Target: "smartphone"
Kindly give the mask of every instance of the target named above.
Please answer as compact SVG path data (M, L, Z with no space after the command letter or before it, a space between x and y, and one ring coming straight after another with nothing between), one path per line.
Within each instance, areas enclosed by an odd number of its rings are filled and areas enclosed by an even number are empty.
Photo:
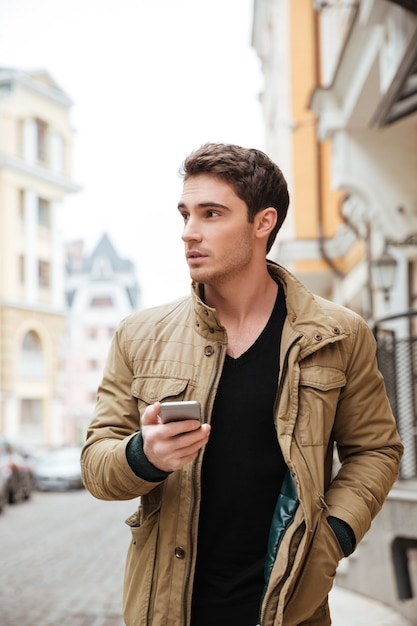
M167 402L161 403L159 415L163 424L175 421L179 421L189 419L196 419L201 421L201 409L199 401L184 401L180 402Z

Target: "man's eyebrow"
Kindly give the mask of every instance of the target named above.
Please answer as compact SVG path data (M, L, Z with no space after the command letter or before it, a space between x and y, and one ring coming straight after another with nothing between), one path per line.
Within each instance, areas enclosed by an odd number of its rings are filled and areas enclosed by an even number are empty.
M196 205L197 207L202 209L205 208L221 208L226 210L230 210L229 207L221 203L213 201L209 201L205 202L201 202ZM178 205L178 210L187 208L187 205L183 202L179 202Z

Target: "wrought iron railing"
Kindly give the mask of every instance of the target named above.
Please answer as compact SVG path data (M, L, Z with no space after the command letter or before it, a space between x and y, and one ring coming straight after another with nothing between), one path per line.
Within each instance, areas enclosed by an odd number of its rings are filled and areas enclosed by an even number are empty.
M383 318L377 321L374 326L374 332L377 343L377 354L378 364L385 381L387 392L405 450L401 465L400 479L408 479L417 477L417 311L410 310L408 312Z

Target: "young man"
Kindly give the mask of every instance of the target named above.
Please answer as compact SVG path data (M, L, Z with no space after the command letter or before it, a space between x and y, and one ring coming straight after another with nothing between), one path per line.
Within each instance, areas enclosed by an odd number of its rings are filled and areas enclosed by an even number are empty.
M115 333L82 457L84 482L94 496L104 499L142 498L137 512L128 520L132 533L125 574L124 615L127 626L265 626L330 625L327 597L340 559L354 550L380 509L398 473L402 449L381 376L376 366L374 338L364 321L353 312L314 296L287 271L265 258L286 215L289 201L287 186L281 171L264 153L232 145L208 144L191 154L183 163L183 193L177 208L184 222L183 239L192 282L192 296L127 317ZM163 424L159 417L161 401L198 400L202 406L203 425L194 419ZM335 477L332 463L335 443L341 464Z

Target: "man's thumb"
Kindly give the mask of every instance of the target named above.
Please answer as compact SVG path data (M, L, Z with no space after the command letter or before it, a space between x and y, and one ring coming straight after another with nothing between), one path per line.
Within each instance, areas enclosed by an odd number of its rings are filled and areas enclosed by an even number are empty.
M156 424L160 423L158 418L160 407L160 402L156 402L153 404L148 406L145 410L142 417L142 425L147 425Z

